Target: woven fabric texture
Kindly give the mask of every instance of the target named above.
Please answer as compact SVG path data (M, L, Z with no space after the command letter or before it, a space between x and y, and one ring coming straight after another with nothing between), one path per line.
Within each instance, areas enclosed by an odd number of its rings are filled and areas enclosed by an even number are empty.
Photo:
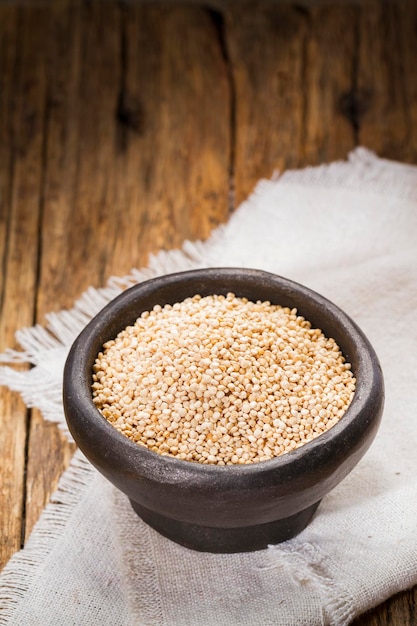
M155 275L189 268L222 265L266 269L302 283L334 301L356 321L371 341L381 361L386 387L386 402L381 427L371 448L350 475L323 500L311 524L296 539L251 554L217 555L192 552L162 537L137 518L123 494L117 493L77 452L54 497L45 510L25 549L13 557L0 576L0 624L29 624L137 625L146 626L324 625L346 626L359 614L417 582L417 462L414 448L417 435L417 403L414 392L417 363L417 330L414 321L417 304L417 168L383 160L361 147L352 153L347 160L320 167L288 172L272 181L261 181L250 198L240 206L227 224L217 229L207 242L186 242L182 250L162 253L150 259L148 268L133 271L127 278L112 278L103 290L86 292L71 310L49 316L46 328L24 329L17 334L23 350L1 355L0 382L21 393L28 406L39 406L46 418L59 422L65 430L61 400L62 368L71 342L94 313L125 287ZM13 370L13 362L31 362L34 366L28 373Z

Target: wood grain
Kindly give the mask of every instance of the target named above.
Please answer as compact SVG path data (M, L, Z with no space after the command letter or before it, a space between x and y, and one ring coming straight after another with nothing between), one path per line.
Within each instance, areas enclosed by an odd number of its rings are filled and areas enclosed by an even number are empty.
M89 0L0 3L0 256L3 270L0 276L0 350L15 346L14 332L23 326L44 322L46 313L68 307L90 285L101 287L111 275L122 275L147 263L149 253L180 246L185 239L206 238L251 191L259 178L272 176L273 171L342 158L359 142L387 157L417 163L417 36L417 3L412 0L371 0L364 2L219 2L124 2ZM28 412L16 393L0 389L0 565L4 564L29 534L74 450L54 425L46 424L37 410ZM363 626L410 626L416 622L416 590L404 592L354 622Z
M356 50L357 8L352 6L337 7L325 5L311 8L307 11L309 28L305 54L304 82L302 86L305 103L303 149L303 164L317 164L345 158L349 151L353 149L356 143L355 128L351 118L346 110L345 103L354 86L356 66Z
M230 61L235 98L235 154L234 163L235 201L238 205L248 194L260 177L268 177L275 171L342 158L355 146L355 130L347 105L355 80L358 9L351 6L308 6L259 3L241 6L231 5L226 12L225 38Z
M234 130L235 136L233 169L235 205L243 201L261 177L270 177L274 171L296 166L302 158L303 146L304 112L303 81L307 27L305 14L291 7L258 2L238 7L230 4L225 15L224 34L231 70L231 78L234 90Z
M74 295L77 285L74 279L78 272L76 267L72 267L68 258L68 250L76 244L68 238L69 226L72 222L79 142L79 126L78 87L80 68L80 21L81 13L79 4L61 2L44 10L40 24L40 29L48 44L39 45L43 56L37 63L45 74L46 86L42 103L44 124L44 142L42 159L43 173L40 191L41 195L39 235L38 281L35 304L36 308L36 321L43 322L45 313L70 304L65 296ZM60 476L69 463L75 448L55 425L45 423L39 411L33 409L28 427L25 508L25 540L29 536L51 494L55 490ZM24 12L31 21L31 11L27 8Z
M416 121L417 117L417 78L415 68L417 48L416 25L417 21L417 6L415 2L382 2L373 1L360 12L358 48L358 71L356 101L356 109L359 127L359 140L362 144L372 148L380 155L389 158L416 163L417 151Z
M1 349L15 345L14 332L21 327L33 325L38 262L38 233L41 196L43 138L43 107L45 80L41 64L35 63L42 50L41 42L42 14L38 10L33 11L30 21L26 11L17 10L13 7L4 7L0 26L2 77L0 132L1 144L1 181L2 193L0 197L2 233L2 263L0 341ZM0 398L0 437L1 453L0 457L2 485L0 493L1 527L1 559L3 563L21 544L21 536L24 525L25 467L27 412L20 398L3 389ZM18 39L22 45L17 46Z
M228 163L230 156L229 95L224 63L209 15L198 8L146 7L137 4L93 3L80 4L72 2L66 7L61 3L49 17L50 27L48 74L49 96L42 235L45 242L41 261L38 318L51 309L70 306L75 298L90 285L101 286L112 273L123 275L133 267L146 263L149 253L180 245L185 237L207 237L213 225L225 220L228 213ZM58 291L64 292L64 301L55 301Z

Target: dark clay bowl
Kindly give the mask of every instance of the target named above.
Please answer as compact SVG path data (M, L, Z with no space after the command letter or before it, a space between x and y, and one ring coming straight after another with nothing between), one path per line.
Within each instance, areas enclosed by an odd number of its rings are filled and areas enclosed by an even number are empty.
M134 509L141 518L160 533L189 548L212 552L234 552L256 550L291 538L306 527L323 497L341 481L359 461L374 439L381 417L384 398L383 378L376 354L363 333L347 315L328 300L303 286L278 276L257 270L218 268L182 272L148 280L125 291L106 306L83 330L72 346L64 371L64 407L69 428L77 444L89 460L107 479L128 496ZM91 389L93 363L103 344L128 325L133 324L143 311L152 309L155 304L172 304L194 295L227 294L229 291L252 300L265 300L292 308L337 342L357 379L355 395L346 413L337 424L314 440L293 451L268 461L245 465L205 465L161 455L136 444L120 433L103 418L93 403Z

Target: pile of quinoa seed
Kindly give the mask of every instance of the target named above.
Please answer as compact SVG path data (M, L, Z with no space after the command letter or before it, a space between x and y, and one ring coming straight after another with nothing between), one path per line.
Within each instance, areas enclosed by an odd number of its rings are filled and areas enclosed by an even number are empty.
M253 302L230 293L226 295L195 296L173 305L157 306L139 316L135 324L122 330L115 339L105 343L95 362L92 386L93 401L102 414L114 427L133 441L163 455L171 455L183 460L222 465L254 463L271 459L305 444L336 424L348 408L355 390L355 379L336 342L291 309L261 301Z

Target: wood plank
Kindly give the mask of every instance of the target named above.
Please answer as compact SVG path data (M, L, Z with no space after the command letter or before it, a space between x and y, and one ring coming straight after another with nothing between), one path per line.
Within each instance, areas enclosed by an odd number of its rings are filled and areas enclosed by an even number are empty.
M43 14L41 10L26 11L10 6L0 8L0 59L2 82L0 93L0 110L1 208L2 238L5 245L2 251L3 272L1 288L0 349L15 346L14 333L18 328L33 325L37 274L38 230L42 174L45 79L42 69L41 50ZM18 396L3 389L0 398L0 456L2 487L0 491L1 529L1 561L2 565L21 544L25 459L26 423L27 411Z
M102 286L110 275L126 275L132 267L146 264L149 252L180 246L185 238L205 238L228 214L228 174L230 149L229 106L229 89L224 62L212 19L205 10L193 8L155 7L94 2L86 4L70 2L57 4L49 13L45 25L47 29L46 66L48 81L45 171L41 236L43 242L40 262L37 319L40 323L47 312L67 307L90 285ZM26 517L26 536L30 532L73 451L55 427L44 423L38 412L33 412L28 453Z
M49 310L71 305L73 299L91 284L101 285L112 272L119 275L146 262L149 254L161 248L181 245L184 237L206 237L214 225L227 217L228 164L230 145L228 84L223 61L210 16L203 10L192 8L153 7L129 4L120 9L115 3L90 3L83 7L80 17L82 70L76 85L49 87L54 93L51 97L56 106L51 112L49 125L58 124L54 137L48 137L48 147L62 152L48 157L43 226L44 256L41 266L41 286L38 305L39 317ZM63 299L57 302L56 294L62 291ZM62 289L62 280L66 280L66 290ZM75 161L77 165L75 173L71 168ZM58 148L58 137L64 147Z
M76 190L80 137L80 119L83 113L80 104L80 56L82 52L82 22L81 3L70 1L52 4L44 16L43 25L45 36L43 47L44 61L44 70L47 76L47 91L45 99L45 144L43 169L44 181L42 192L42 212L40 230L41 243L39 265L39 282L37 296L37 321L42 322L47 311L71 306L72 284L76 282L77 270L71 266L68 256L69 248L77 244L69 238L69 231L75 214ZM56 486L61 475L70 462L75 446L68 443L59 429L54 425L45 423L39 411L32 410L28 447L25 514L25 541L29 536L35 523Z
M162 247L179 247L185 238L207 238L213 227L226 220L228 214L229 166L231 146L230 130L230 93L227 71L215 25L209 12L203 9L160 6L151 10L145 6L131 5L125 11L124 19L126 46L125 82L122 93L120 114L125 106L130 116L141 121L126 147L125 159L129 184L130 219L139 219L142 236L140 261L144 261L150 253ZM138 248L135 237L127 240L132 258L138 259Z
M47 150L45 164L45 184L42 229L43 241L37 311L39 322L47 311L70 307L75 299L91 284L99 286L106 282L106 260L112 256L112 241L117 228L117 216L123 209L113 196L116 162L116 130L115 117L120 77L120 12L116 3L80 3L68 1L51 7L46 24L49 34L47 47L48 73Z
M42 246L39 267L39 285L37 297L37 321L42 323L44 315L50 310L70 306L77 292L77 268L70 266L69 249L78 245L70 229L78 230L72 223L78 219L77 179L79 167L79 155L82 150L82 122L92 125L94 112L88 111L88 102L83 102L80 92L80 86L86 31L90 24L85 23L80 0L63 0L58 3L53 3L45 14L43 24L45 39L43 46L47 84L45 111L45 142L44 179L40 233ZM88 268L94 254L86 254L84 265ZM93 73L90 79L94 90L96 77ZM93 214L90 214L91 232L93 232ZM83 80L88 81L88 74Z
M402 159L408 161L413 164L417 164L417 74L416 69L417 47L417 2L414 0L405 0L399 7L399 30L401 34L401 41L402 59L400 64L405 98L405 112L407 128L407 139L404 147Z
M307 13L309 24L306 46L303 90L305 101L305 116L302 165L313 165L345 158L349 151L355 147L355 121L351 119L350 111L347 106L354 83L354 77L356 69L356 50L357 8L352 6L325 6L312 7Z
M405 591L394 596L374 609L359 617L352 622L352 626L415 626L416 622L417 606L416 597L416 590L414 589Z
M359 139L362 144L374 150L381 156L404 161L417 162L417 113L415 104L417 100L417 78L415 68L417 45L415 26L417 18L417 4L411 1L391 2L379 2L374 0L362 7L359 33L357 106L360 126Z
M228 6L226 36L235 89L236 113L235 171L236 205L244 199L259 178L270 176L275 169L279 170L343 158L355 146L355 133L344 106L345 101L352 89L355 59L355 39L357 12L355 7L319 6L315 7L289 6L278 4L259 3L241 6Z
M225 40L231 67L231 74L234 86L235 112L234 122L235 128L234 165L235 206L241 203L252 190L257 181L263 177L270 177L274 171L296 166L302 158L303 147L303 92L304 52L308 27L305 14L291 7L266 3L227 6L225 30Z

